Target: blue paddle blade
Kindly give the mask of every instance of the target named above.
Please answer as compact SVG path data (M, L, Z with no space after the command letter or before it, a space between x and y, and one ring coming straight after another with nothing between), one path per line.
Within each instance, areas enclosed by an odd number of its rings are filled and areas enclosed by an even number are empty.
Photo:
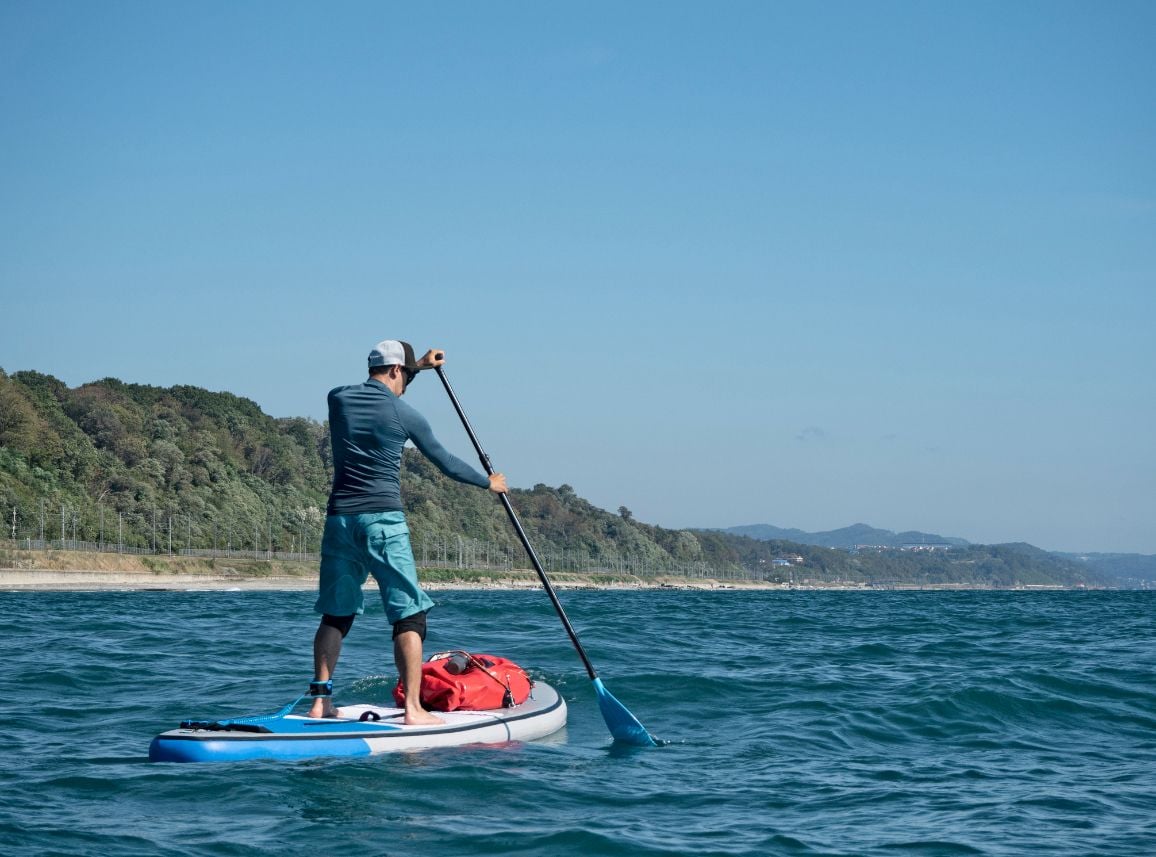
M616 741L635 746L656 747L657 743L632 713L621 704L604 686L600 678L594 678L593 683L601 712L612 736Z

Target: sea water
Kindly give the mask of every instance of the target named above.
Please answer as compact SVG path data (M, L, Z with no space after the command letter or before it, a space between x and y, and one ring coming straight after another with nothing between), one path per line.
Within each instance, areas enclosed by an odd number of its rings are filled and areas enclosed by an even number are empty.
M576 629L605 685L665 745L649 749L615 746L600 715L590 681L543 592L464 591L438 592L427 650L462 648L508 656L560 690L571 709L568 729L541 742L441 749L368 758L191 765L148 763L149 739L185 718L213 718L274 710L302 693L311 677L312 595L306 592L40 592L0 594L4 620L0 833L5 853L25 855L676 855L1156 855L1156 595L1134 592L772 592L647 590L560 593ZM349 636L336 681L338 702L387 701L394 681L388 633L379 605L372 605Z

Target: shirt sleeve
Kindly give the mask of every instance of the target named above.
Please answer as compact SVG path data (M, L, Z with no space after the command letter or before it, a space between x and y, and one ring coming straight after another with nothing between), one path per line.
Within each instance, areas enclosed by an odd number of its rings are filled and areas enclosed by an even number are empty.
M457 481L485 488L489 487L489 478L485 475L445 449L433 434L428 422L419 412L399 400L397 411L408 436L422 453L439 468L442 473Z

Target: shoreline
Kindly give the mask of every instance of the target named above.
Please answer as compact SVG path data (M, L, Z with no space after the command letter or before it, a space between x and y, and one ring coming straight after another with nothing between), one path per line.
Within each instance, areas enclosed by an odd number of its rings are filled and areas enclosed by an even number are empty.
M262 576L170 573L166 572L80 569L55 570L43 569L0 569L0 591L313 591L317 585L317 576ZM776 590L789 588L783 585L751 581L722 582L711 579L702 580L667 578L644 581L599 582L591 580L552 580L551 584L558 590L588 589L609 590L675 589L718 590ZM426 591L479 590L512 591L541 589L541 582L535 577L531 579L502 578L495 580L425 580L420 583ZM376 584L371 578L363 587L376 592Z
M0 592L203 591L315 591L317 584L316 574L286 575L202 574L144 570L138 571L99 569L26 569L0 568ZM551 584L557 590L595 590L606 591L653 590L731 592L755 591L910 592L991 592L995 591L1024 592L1089 591L1049 585L1027 586L1006 589L954 584L901 584L885 587L846 583L783 584L751 580L730 580L687 578L667 576L650 579L616 580L583 579L571 573L561 580L551 576ZM469 580L421 580L421 586L429 592L461 590L525 591L542 589L542 585L532 570L524 570L528 577ZM363 586L367 590L377 592L372 578Z
M222 558L164 554L128 554L51 549L27 550L18 548L0 549L0 591L203 590L276 590L289 591L316 590L319 568L314 558L236 557ZM550 580L555 589L786 589L785 585L765 581L736 578L690 578L674 573L642 578L626 573L602 572L550 572ZM462 569L439 567L418 567L420 585L429 591L462 590L517 590L542 588L534 569ZM365 586L374 590L376 585L371 578Z
M315 560L252 557L209 558L179 555L143 555L64 550L26 550L0 547L0 591L305 591L317 589L318 568ZM551 584L557 590L613 590L780 591L1079 591L1084 588L1055 585L1022 585L1008 588L969 584L890 582L883 586L865 582L808 580L791 583L736 577L688 577L675 573L641 577L625 572L596 571L580 572L549 572ZM418 569L421 586L430 591L465 590L537 590L543 587L533 569L466 569L427 567ZM372 578L365 587L376 589Z

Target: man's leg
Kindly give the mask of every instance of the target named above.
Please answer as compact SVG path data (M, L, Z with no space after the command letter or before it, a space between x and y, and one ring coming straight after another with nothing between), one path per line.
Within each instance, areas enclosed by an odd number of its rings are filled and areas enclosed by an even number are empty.
M423 642L420 634L412 630L403 630L394 637L394 656L405 693L405 716L404 721L406 725L435 725L444 723L443 719L427 711L422 707L420 699Z
M422 654L422 646L426 633L426 612L435 605L432 599L420 588L404 515L401 511L378 514L367 528L368 553L374 561L369 568L379 584L387 619L393 626L394 656L405 693L405 724L410 725L430 725L444 723L442 719L423 709L420 698Z
M326 682L332 679L341 652L343 640L352 624L354 616L340 617L324 615L315 635L314 642L314 682ZM330 697L319 697L314 700L308 716L319 718L334 715L334 709Z
M326 520L322 543L322 554L319 572L319 593L313 608L323 616L314 638L314 682L329 682L333 677L344 639L363 604L362 586L369 573L362 560L362 551L351 534L356 528L356 515L329 515ZM315 697L309 716L321 717L333 714L332 700L326 697Z

